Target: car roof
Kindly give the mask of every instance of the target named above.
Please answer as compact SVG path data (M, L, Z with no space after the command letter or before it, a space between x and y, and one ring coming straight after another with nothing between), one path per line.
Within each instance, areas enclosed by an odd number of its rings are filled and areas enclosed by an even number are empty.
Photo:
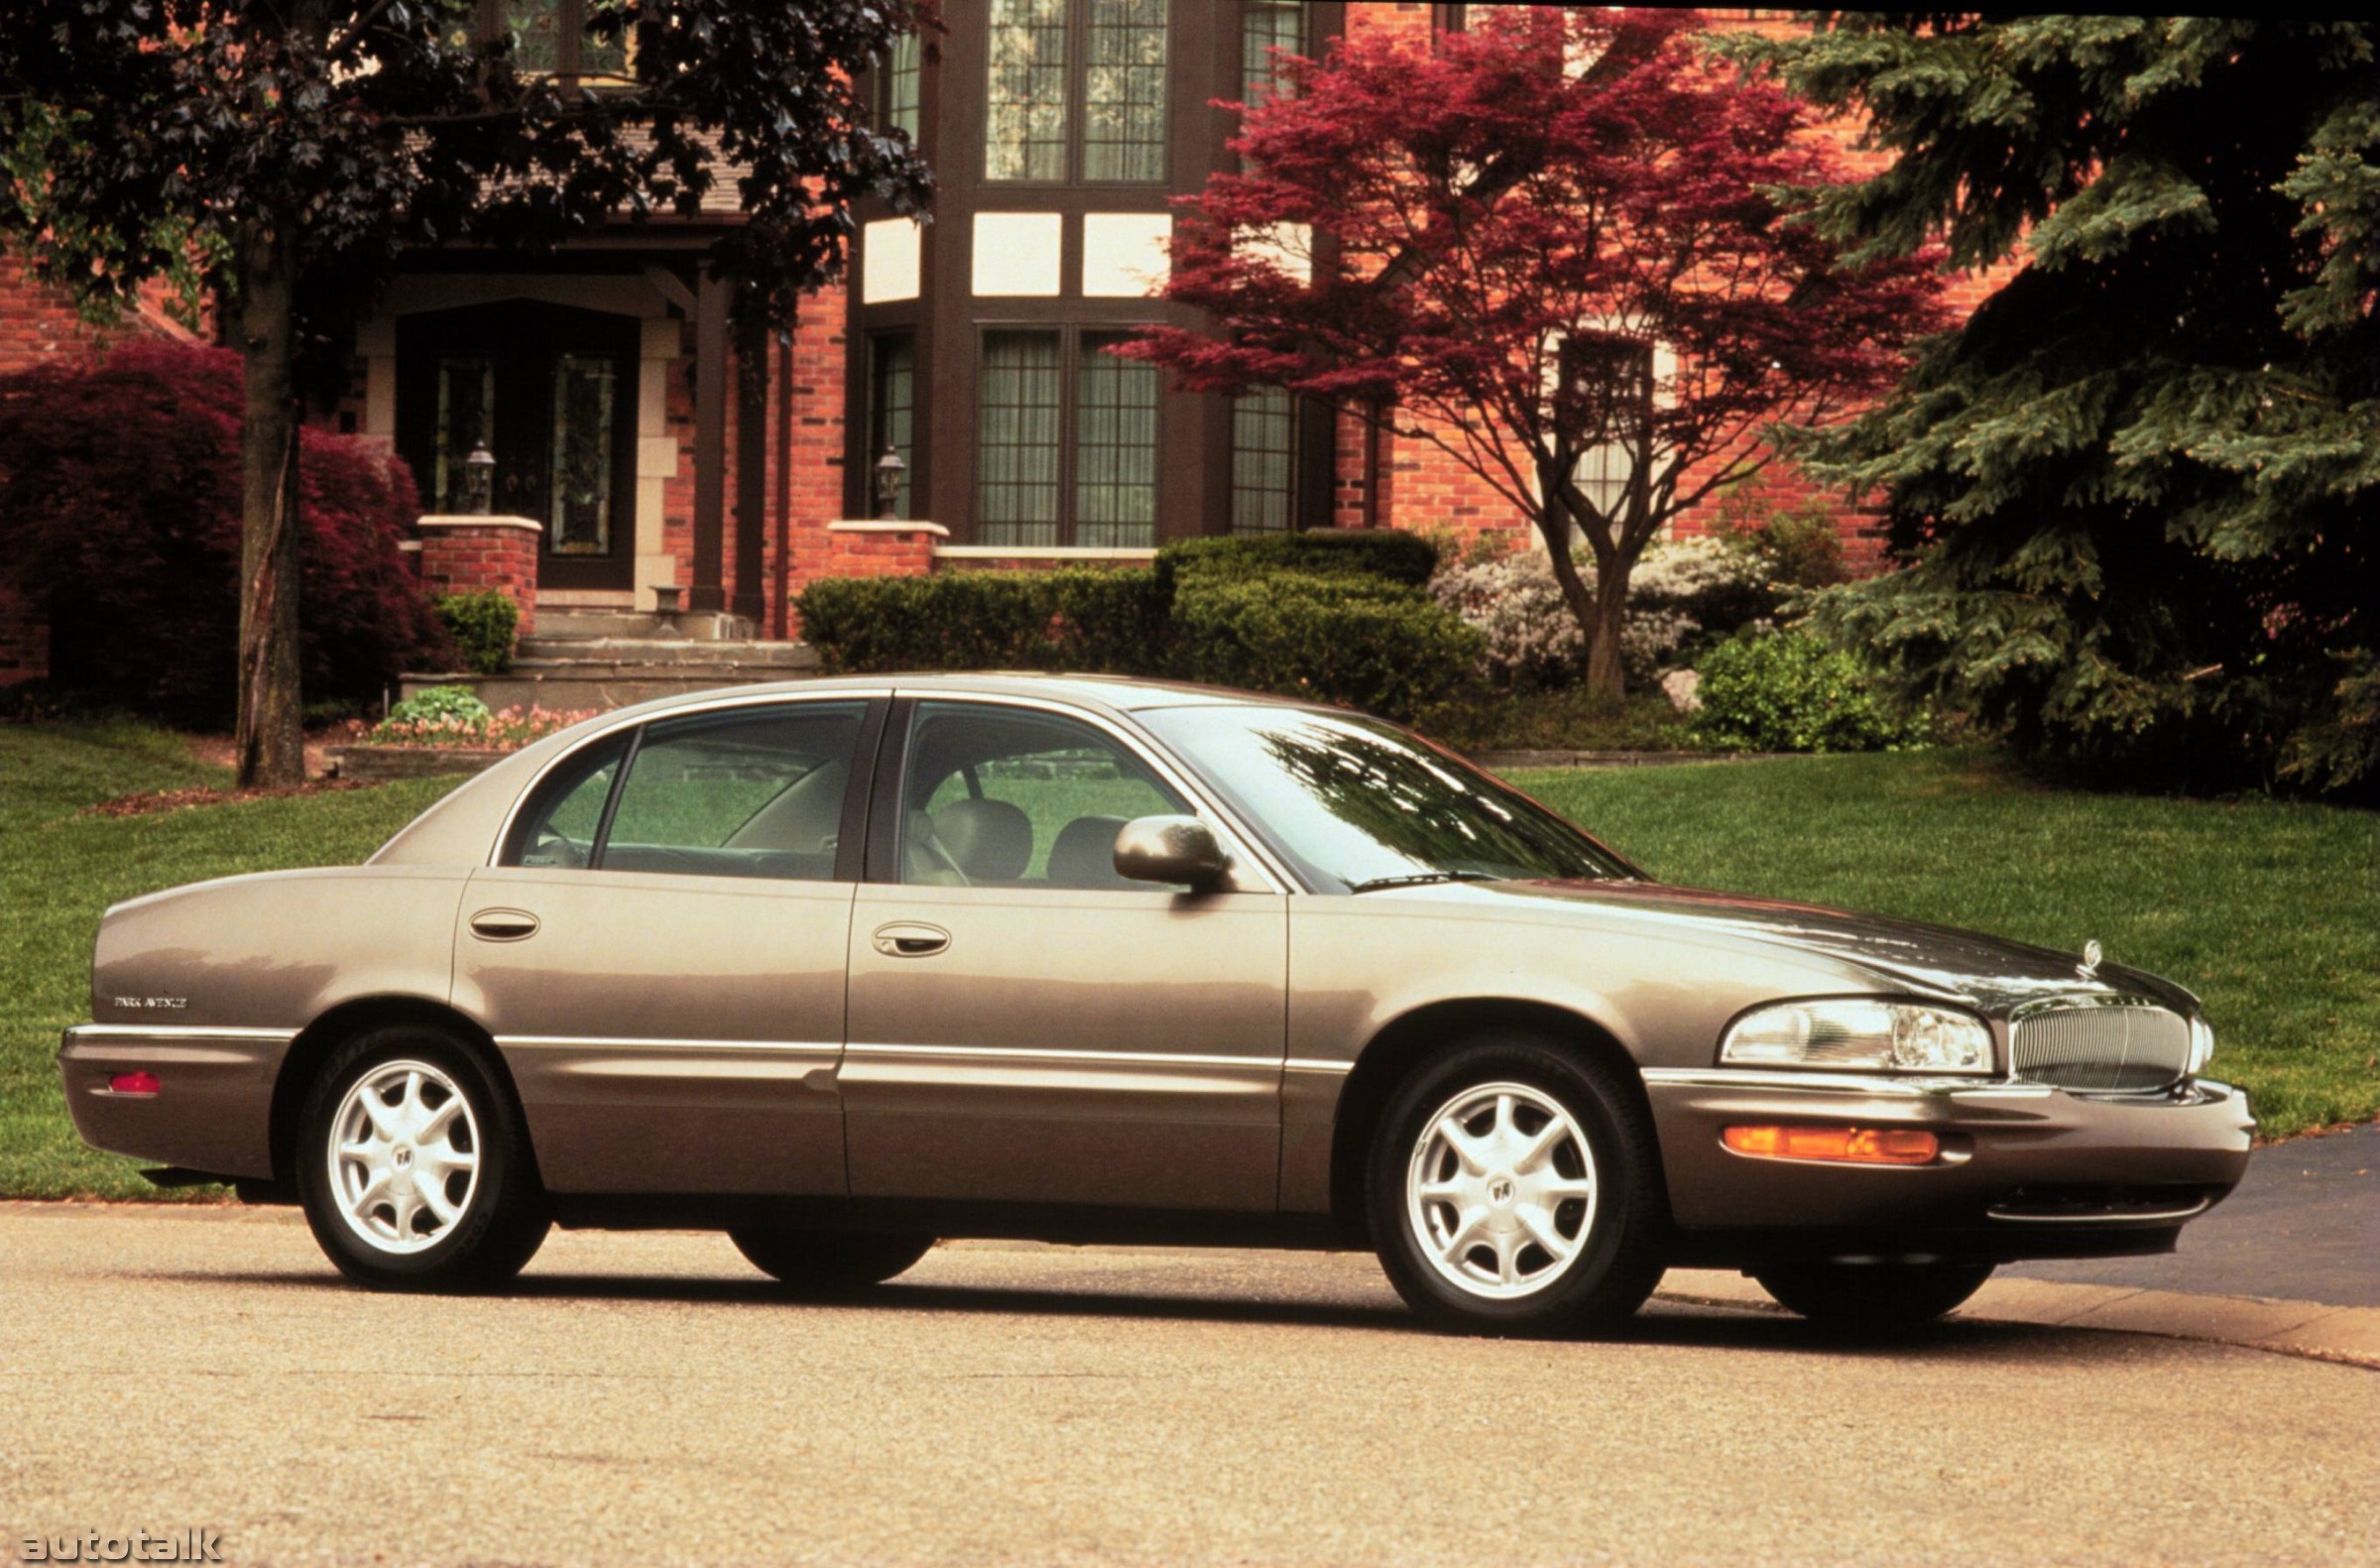
M680 707L696 707L727 697L830 695L839 691L881 691L889 686L906 695L954 694L1035 696L1130 712L1183 706L1251 705L1309 708L1315 704L1228 687L1127 676L1026 671L943 672L922 671L813 677L709 689L657 698L616 710L606 718L664 713Z

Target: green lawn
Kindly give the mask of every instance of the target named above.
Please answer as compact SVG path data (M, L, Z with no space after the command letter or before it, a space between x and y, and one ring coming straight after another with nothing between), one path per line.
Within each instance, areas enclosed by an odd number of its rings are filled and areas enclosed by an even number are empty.
M178 736L133 724L0 724L0 1196L154 1196L132 1161L90 1150L77 1140L66 1118L54 1060L60 1029L89 1018L89 950L100 913L112 902L195 880L277 868L358 861L453 784L451 780L414 781L378 788L214 805L128 818L78 817L82 806L134 792L230 784L228 772L196 763Z
M1523 776L1523 784L1667 879L1837 904L1967 925L2068 949L2096 936L2112 958L2166 973L2202 994L2222 1039L2217 1072L2251 1088L2270 1136L2380 1113L2380 816L2308 804L2097 796L2044 789L1976 756L1922 754ZM131 792L228 783L222 772L192 762L178 738L137 725L0 725L0 1195L152 1196L130 1162L84 1149L65 1121L53 1060L60 1029L87 1017L89 942L109 902L209 876L360 859L451 784L437 780L127 818L77 817L79 807Z
M2267 800L2215 801L2078 793L2044 787L1983 754L1917 753L1596 772L1534 772L1514 781L1667 881L1842 905L1978 929L2069 951L2096 937L2109 958L2166 975L2200 994L2218 1034L2215 1075L2247 1087L2267 1138L2380 1115L2380 815L2343 808Z

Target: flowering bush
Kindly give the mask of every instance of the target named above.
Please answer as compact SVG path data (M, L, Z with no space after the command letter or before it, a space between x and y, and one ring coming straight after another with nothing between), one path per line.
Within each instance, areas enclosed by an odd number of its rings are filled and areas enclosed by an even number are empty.
M493 711L466 687L444 686L427 688L398 703L377 726L352 721L348 730L360 741L380 745L516 750L595 715L599 710L549 710L535 704L525 710L516 705Z
M223 723L234 706L241 514L240 427L243 400L239 355L224 349L136 339L96 358L39 365L0 377L0 575L33 595L51 620L53 685L170 720L200 725ZM302 432L299 464L302 575L298 585L305 697L367 700L402 669L445 657L444 635L400 547L416 512L414 483L406 468L359 438L308 428Z
M1620 641L1623 665L1630 680L1642 682L1712 637L1725 636L1771 613L1774 606L1756 559L1712 539L1659 542L1646 550L1630 579L1627 618ZM1543 686L1561 685L1577 673L1587 652L1585 634L1567 606L1544 551L1525 547L1489 557L1452 560L1432 579L1431 590L1439 602L1481 633L1487 643L1486 669L1501 683ZM1596 574L1592 561L1581 559L1579 568L1592 589Z

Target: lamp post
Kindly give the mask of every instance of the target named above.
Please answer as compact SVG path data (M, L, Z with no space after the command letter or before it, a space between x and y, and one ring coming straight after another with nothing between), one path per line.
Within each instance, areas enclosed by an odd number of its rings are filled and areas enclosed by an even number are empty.
M470 514L484 516L492 512L496 458L486 444L482 442L475 444L463 460L465 504Z
M893 447L889 444L874 466L872 472L873 517L880 521L896 520L900 491L906 465Z

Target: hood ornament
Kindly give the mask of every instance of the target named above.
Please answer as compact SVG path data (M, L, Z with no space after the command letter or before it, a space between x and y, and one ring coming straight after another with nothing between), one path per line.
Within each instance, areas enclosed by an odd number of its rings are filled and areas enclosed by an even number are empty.
M2096 939L2088 939L2082 948L2082 961L2078 967L2077 973L2082 980L2095 983L2098 977L2096 972L2102 957L2101 946Z

